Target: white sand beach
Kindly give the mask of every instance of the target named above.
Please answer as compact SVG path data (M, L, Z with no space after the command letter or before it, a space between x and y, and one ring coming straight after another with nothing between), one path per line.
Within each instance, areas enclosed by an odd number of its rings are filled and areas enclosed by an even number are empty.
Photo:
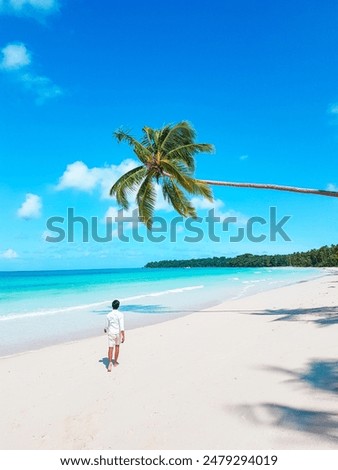
M106 370L107 338L103 336L50 347L0 360L1 388L0 445L2 449L338 449L338 274L333 273L324 277L273 290L219 305L213 308L176 319L126 332L126 342L121 346L120 365L109 374Z

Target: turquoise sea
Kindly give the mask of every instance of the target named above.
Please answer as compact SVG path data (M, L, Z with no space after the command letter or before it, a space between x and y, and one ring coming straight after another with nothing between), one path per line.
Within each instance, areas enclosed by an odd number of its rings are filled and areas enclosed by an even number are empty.
M218 268L154 269L137 268L139 269L121 269L23 272L0 272L0 356L36 349L46 345L75 340L86 337L102 334L106 315L109 311L112 300L119 299L126 318L126 330L150 323L167 320L180 315L190 314L199 309L215 305L227 299L231 299L325 275L325 270L313 268Z

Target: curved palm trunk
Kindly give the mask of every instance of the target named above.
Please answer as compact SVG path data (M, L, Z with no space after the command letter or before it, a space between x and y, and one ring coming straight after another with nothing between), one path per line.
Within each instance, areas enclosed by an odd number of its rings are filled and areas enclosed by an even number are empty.
M249 183L227 182L208 180L197 180L200 182L210 185L233 187L263 189L283 191L302 193L313 194L332 197L338 197L338 192L334 191L314 189L294 187L292 186L277 185L271 184Z

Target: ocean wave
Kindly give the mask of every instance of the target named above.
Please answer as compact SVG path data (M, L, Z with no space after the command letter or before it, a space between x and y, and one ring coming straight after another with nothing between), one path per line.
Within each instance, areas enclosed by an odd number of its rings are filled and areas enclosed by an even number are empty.
M85 310L90 308L103 306L107 304L111 305L111 300L107 300L98 302L67 307L36 311L17 314L13 312L11 313L0 316L0 321L10 321L20 319L30 318L44 316L55 315L61 313L68 313L66 312ZM161 296L169 294L181 293L187 291L195 290L204 288L204 285L198 285L196 286L192 286L174 289L171 289L157 292L153 292L122 298L119 301L124 302L133 300L137 300L149 297L154 297Z

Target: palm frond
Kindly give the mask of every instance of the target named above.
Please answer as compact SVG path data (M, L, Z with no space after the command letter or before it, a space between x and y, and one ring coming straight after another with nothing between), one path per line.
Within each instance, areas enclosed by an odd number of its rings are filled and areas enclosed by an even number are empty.
M143 133L143 137L141 141L142 145L148 149L151 153L153 155L156 151L154 143L155 134L155 130L147 126L146 126L142 128Z
M151 171L146 177L140 187L136 198L138 206L139 212L139 216L143 222L147 227L150 231L152 224L152 217L155 209L156 201L156 193L153 181L154 176Z
M174 160L168 159L164 156L163 158L162 156L160 163L164 170L164 167L169 167L174 169L178 172L184 176L186 175L192 177L194 173L185 163L180 160Z
M121 129L119 129L113 133L114 137L116 138L119 143L123 141L127 142L133 149L135 154L136 154L139 159L143 164L147 164L147 163L152 156L152 153L150 149L149 149L144 145L129 134Z
M160 128L160 134L158 140L159 151L160 149L161 151L162 146L168 135L171 131L172 127L172 125L168 124L169 125L165 125L161 130Z
M142 165L131 170L120 177L115 183L110 190L110 195L115 196L118 203L121 206L125 209L129 208L128 194L129 196L132 191L134 191L144 178L148 170Z
M195 170L195 165L194 156L198 153L211 153L214 151L214 147L210 144L201 144L195 143L196 135L195 131L189 122L183 121L173 126L166 126L165 130L166 132L166 136L161 143L160 148L161 152L166 158L175 159L182 161L193 171Z
M167 133L166 138L162 141L161 148L166 154L167 151L180 145L183 145L194 142L196 137L196 133L194 129L191 124L187 121L182 121L174 125L169 125L169 132Z
M163 181L162 191L163 193L164 199L168 201L174 208L178 213L184 217L196 217L196 213L195 209L190 202L186 197L181 189L169 178L165 177Z
M178 146L172 149L166 153L166 156L172 158L180 159L184 160L187 156L191 157L198 153L214 153L214 146L210 144L203 144L189 143L187 144Z
M196 195L201 195L207 198L208 200L213 201L213 195L211 190L209 186L201 181L194 178L189 173L179 162L173 162L164 160L161 162L162 166L166 173L165 176L173 179L177 181L177 183L181 185L184 190L191 194Z
M212 191L212 190L209 185L200 180L196 180L195 178L191 178L190 184L192 188L192 191L188 191L190 192L190 194L203 196L211 202L215 201L214 200L214 197Z

